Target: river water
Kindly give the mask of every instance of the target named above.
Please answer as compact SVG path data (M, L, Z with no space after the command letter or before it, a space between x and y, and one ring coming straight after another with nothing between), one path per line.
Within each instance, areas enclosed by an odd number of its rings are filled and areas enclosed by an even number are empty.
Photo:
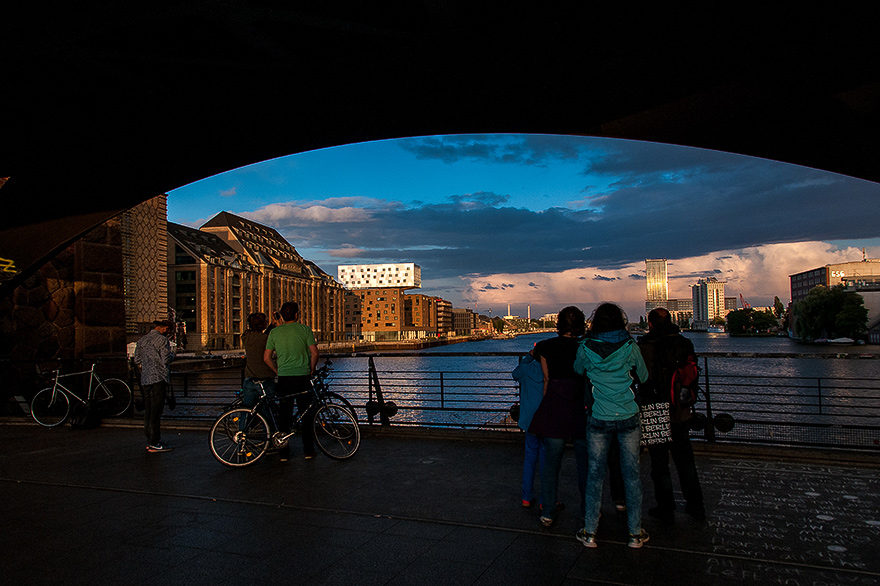
M877 346L805 346L784 337L732 338L724 334L687 332L701 358L703 394L697 408L707 411L706 398L710 395L714 412L731 413L739 420L839 425L846 424L880 427L880 361ZM331 389L348 397L359 409L359 418L367 418L363 407L381 388L383 399L395 402L400 409L393 421L404 423L481 427L504 421L509 409L518 399L518 386L510 375L520 359L537 341L551 337L556 333L522 335L512 339L458 343L420 351L417 356L405 355L413 353L381 353L373 357L379 386L369 380L369 357L339 354L333 357ZM234 389L240 381L241 370L193 375L193 379L201 379L207 389ZM706 354L737 353L835 356L845 354L855 358L725 357ZM515 353L508 356L491 356L486 353ZM199 413L206 409L193 405Z

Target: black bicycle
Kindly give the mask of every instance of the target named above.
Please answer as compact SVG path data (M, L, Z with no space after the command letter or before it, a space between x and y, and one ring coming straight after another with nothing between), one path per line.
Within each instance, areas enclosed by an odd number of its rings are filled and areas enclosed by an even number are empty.
M282 397L268 396L262 383L258 381L261 397L254 407L245 407L239 401L219 416L211 428L210 443L212 454L223 464L235 467L247 466L257 461L271 448L281 448L306 425L313 426L316 445L328 457L338 460L350 458L358 450L360 442L360 431L353 407L345 399L338 395L333 398L343 401L335 404L329 400L326 382L329 372L329 363L316 372L311 390ZM281 431L276 423L279 419L278 402L282 399L292 399L309 393L313 395L312 406L304 412L296 412L291 431ZM306 418L310 412L315 415Z

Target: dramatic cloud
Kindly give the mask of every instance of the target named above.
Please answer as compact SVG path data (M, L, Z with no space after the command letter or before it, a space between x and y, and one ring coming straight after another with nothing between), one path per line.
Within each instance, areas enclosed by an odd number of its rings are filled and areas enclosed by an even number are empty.
M361 165L342 156L349 146L318 153L333 162L289 181L282 171L301 172L319 158L317 153L273 161L265 181L284 186L285 194L259 199L254 186L233 188L229 193L243 207L247 195L253 206L234 212L276 228L305 256L335 274L333 263L415 262L421 266L425 292L448 296L453 303L500 303L502 298L519 299L552 313L566 304L618 299L635 311L644 301L644 258L670 258L670 290L688 297L690 284L707 275L727 281L728 290L743 294L754 305L767 304L775 294L788 301L788 275L841 260L861 259L855 248L837 249L828 242L873 239L878 236L874 211L880 203L880 185L820 171L743 156L658 144L563 136L481 135L419 138L350 147L363 155L382 153L399 164L389 169L378 156ZM237 175L235 183L260 177L259 164ZM349 182L326 187L314 178L350 178ZM202 186L211 197L234 181L224 178L218 189Z
M862 251L851 247L838 250L833 245L823 242L800 242L755 247L737 251L726 251L686 258L668 259L669 298L691 298L691 286L700 278L714 276L725 283L725 296L737 298L740 294L753 306L771 306L776 295L786 304L790 299L790 275L823 265L862 259ZM633 320L644 314L645 291L644 276L645 265L643 261L624 266L614 272L604 271L602 276L586 277L583 270L571 270L549 273L495 274L483 278L489 281L503 281L513 285L520 283L541 283L540 293L529 287L488 288L481 286L484 279L462 278L466 286L461 297L473 306L482 307L511 303L515 313L530 305L533 312L552 313L567 305L577 305L589 313L599 302L612 301L621 304Z

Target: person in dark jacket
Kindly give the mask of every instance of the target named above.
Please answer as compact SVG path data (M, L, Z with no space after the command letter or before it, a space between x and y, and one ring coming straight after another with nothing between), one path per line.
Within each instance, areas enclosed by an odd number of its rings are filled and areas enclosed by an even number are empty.
M528 430L541 438L545 449L545 462L541 474L541 510L540 523L547 528L555 521L557 511L561 507L557 500L559 474L563 458L566 440L574 439L575 457L578 467L579 489L586 483L586 471L584 466L586 459L586 445L585 432L586 416L584 406L585 378L574 371L573 366L580 338L585 330L585 315L578 307L568 306L560 311L557 318L558 336L537 343L533 351L535 358L540 362L543 374L543 398Z
M671 455L678 474L681 490L686 502L685 512L697 519L705 518L704 500L696 469L693 451L689 436L690 407L673 405L669 398L672 385L672 373L689 358L696 359L693 343L680 333L678 326L673 323L669 312L664 308L655 308L648 315L649 332L640 338L638 343L649 372L649 381L639 384L639 395L661 399L670 404L671 441L648 446L651 462L651 473L657 505L648 511L649 515L665 521L673 521L676 507L669 465L669 456Z

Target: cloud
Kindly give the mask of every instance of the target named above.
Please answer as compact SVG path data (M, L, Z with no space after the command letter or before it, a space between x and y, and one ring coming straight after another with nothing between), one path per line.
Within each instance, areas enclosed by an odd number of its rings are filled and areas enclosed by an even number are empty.
M415 138L398 141L400 147L423 160L437 160L450 164L462 161L543 166L552 161L569 161L579 159L590 148L584 139L577 137L550 135L526 135L508 136L486 135L458 135Z
M263 207L256 211L248 213L242 213L243 216L258 222L270 225L279 229L287 228L295 226L314 226L315 224L365 222L370 221L372 217L372 211L358 207L330 207L326 205L300 205L292 203L275 203Z
M230 188L225 190L221 190L218 194L222 197L232 197L236 195L237 189L236 187L232 187Z
M332 257L348 259L363 257L367 255L368 251L362 248L355 247L351 245L346 244L339 248L327 250L325 252Z
M546 296L549 303L572 302L582 297L614 300L615 291L643 289L645 258L667 257L670 261L670 287L686 286L701 277L715 275L759 298L773 291L787 296L787 274L781 280L761 274L760 267L777 275L832 263L838 251L827 242L876 237L875 215L867 212L880 203L880 185L825 172L737 155L648 143L553 136L500 136L423 137L399 141L401 148L422 160L481 163L487 167L486 178L460 180L479 184L430 195L414 188L414 194L428 201L403 201L369 196L310 198L269 204L250 212L235 212L278 229L303 255L312 250L329 260L358 258L362 262L415 262L422 267L423 281L434 280L457 297L478 300L493 292L511 296ZM542 179L551 177L552 163L565 161L571 187L548 189L555 197L547 209L527 209L510 204L524 199L505 180L514 166L540 169ZM630 302L643 303L643 293L637 293ZM529 203L542 201L543 187Z
M833 243L812 241L775 244L738 250L715 251L699 256L670 259L668 263L669 289L670 298L691 298L690 286L699 279L724 273L725 295L732 298L741 295L753 306L770 306L777 295L786 305L790 299L790 275L829 264L861 260L862 251L854 247L837 248ZM540 294L528 286L506 288L474 286L487 281L464 277L458 280L466 285L461 296L482 307L510 303L517 308L531 305L533 313L553 313L567 305L576 305L588 313L600 302L611 301L620 303L632 320L643 314L646 294L643 275L644 261L628 264L613 271L604 270L593 278L585 278L582 269L551 272L510 273L489 275L487 280L512 285L540 283Z

